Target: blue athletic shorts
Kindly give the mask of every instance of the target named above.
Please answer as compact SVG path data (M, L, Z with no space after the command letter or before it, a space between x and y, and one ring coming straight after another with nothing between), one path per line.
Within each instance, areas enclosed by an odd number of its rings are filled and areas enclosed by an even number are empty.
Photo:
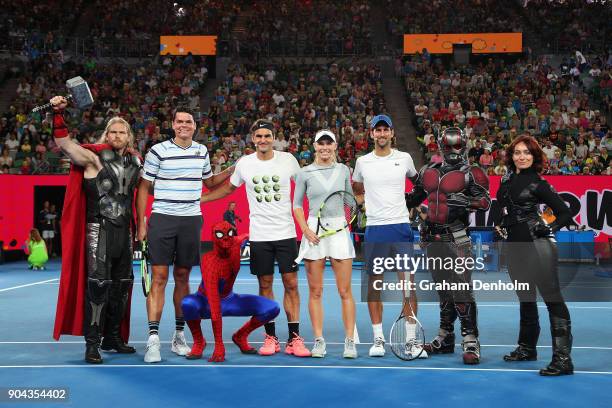
M374 257L394 257L398 254L402 256L405 254L412 258L414 251L414 235L411 227L409 223L367 226L365 232L365 260L367 266L371 265L371 262Z

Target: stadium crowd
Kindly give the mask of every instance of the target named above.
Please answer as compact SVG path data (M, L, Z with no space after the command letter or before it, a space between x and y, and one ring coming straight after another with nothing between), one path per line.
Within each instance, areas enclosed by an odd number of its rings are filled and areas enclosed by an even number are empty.
M145 47L150 50L152 55L159 48L159 35L216 35L218 39L218 48L226 48L232 36L232 28L240 11L240 7L237 3L212 0L204 2L195 2L188 7L182 3L161 0L147 1L140 0L120 1L106 1L98 0L93 7L96 15L101 17L95 19L86 39L88 45L88 49L98 55L113 55L114 51L118 51L117 45L123 43L132 45L133 50L118 50L127 53L137 52L139 47ZM157 11L147 18L141 18L143 10L152 9Z
M504 163L504 149L516 135L530 133L539 140L548 159L546 174L571 174L576 175L611 174L612 134L606 115L610 108L611 78L612 61L609 56L592 59L589 64L578 55L564 59L558 67L552 67L545 57L532 61L522 60L508 65L500 58L476 65L444 67L439 61L426 54L413 56L397 63L398 72L403 75L407 94L414 108L414 123L427 160L436 161L442 160L435 137L443 126L460 126L469 137L469 157L471 162L485 168L490 175L503 175L508 171Z
M205 35L210 34L217 35L220 48L227 47L232 37L232 28L240 11L240 5L229 2L213 0L186 5L182 3L159 0L148 1L138 0L117 0L88 2L86 5L80 0L38 2L27 0L16 2L1 0L0 4L5 18L0 21L0 51L7 51L25 56L30 60L35 60L45 54L67 49L74 50L83 55L101 57L141 57L154 55L159 48L159 35L188 35L192 34ZM147 10L157 10L145 18L141 15Z
M272 66L232 65L227 78L216 90L210 109L203 117L200 134L212 153L212 164L220 170L233 163L244 154L254 151L248 136L250 124L258 118L265 118L274 122L278 132L274 148L294 154L302 166L312 163L313 157L312 140L317 129L330 128L339 138L339 158L352 168L356 158L368 150L367 124L374 115L387 112L381 86L382 76L379 66L360 64L332 64L326 65L311 65L303 64Z
M355 159L368 150L367 124L373 115L386 112L380 67L355 62L323 65L292 63L230 66L227 77L211 95L201 95L208 74L197 57L161 57L158 62L141 62L135 65L103 64L96 58L66 60L60 48L84 11L81 0L59 4L27 2L30 12L27 16L13 3L0 0L8 18L0 23L1 30L11 36L22 36L27 46L27 67L8 110L0 116L0 172L24 174L62 172L66 170L61 153L50 137L50 121L43 116L29 113L32 107L63 91L65 79L81 74L90 83L96 104L86 112L71 111L72 136L81 143L94 143L108 117L122 115L133 127L138 148L144 155L151 145L172 136L170 112L180 102L199 112L201 97L212 98L211 107L202 112L196 139L209 147L216 171L225 168L253 149L248 137L249 124L262 116L274 121L279 135L275 148L292 152L303 166L313 158L312 137L317 129L328 127L340 137L339 158L352 167ZM511 65L497 58L483 64L448 68L428 54L396 59L396 73L403 76L410 101L415 107L415 125L427 160L441 160L434 137L442 126L459 125L470 135L470 159L492 174L504 174L503 148L513 136L527 131L540 138L549 159L549 174L610 174L612 135L606 116L612 108L612 57L604 52L587 60L579 51L566 57L558 66L527 53L525 59ZM151 40L160 34L218 34L221 41L236 47L256 44L256 51L291 55L312 53L326 55L348 51L368 55L373 33L371 3L365 0L347 3L338 0L262 1L247 6L214 0L187 6L155 0L97 1L86 10L97 15L87 34L98 42L113 41ZM605 13L598 13L600 5L585 3L538 8L540 1L512 2L501 8L493 0L460 0L458 7L441 7L441 0L428 3L388 0L382 9L389 17L387 29L393 35L412 32L493 31L528 31L542 24L552 29L540 30L542 40L552 31L566 49L583 44L607 31ZM238 35L233 30L240 16L255 16L244 23L245 29ZM148 6L161 11L147 19L137 18ZM572 30L560 30L571 23Z
M119 115L129 122L135 134L137 147L144 153L154 143L164 140L172 134L171 121L173 108L178 104L186 105L197 112L200 108L200 92L207 78L207 70L197 57L176 58L164 57L159 64L149 64L129 66L119 64L98 66L94 60L89 60L82 64L73 63L59 64L50 54L41 59L41 63L20 80L17 90L17 94L9 109L0 120L0 167L3 172L30 174L67 171L66 163L61 160L61 153L51 137L51 121L45 114L30 113L33 107L47 100L53 95L65 92L64 79L80 75L88 81L95 103L91 109L81 112L74 108L69 109L69 125L74 139L81 143L95 143L109 118Z
M556 53L569 52L577 49L585 53L601 53L607 51L605 39L610 30L610 18L609 3L593 1L576 1L558 2L547 0L507 1L502 8L497 0L459 0L453 2L453 7L446 7L446 0L436 0L429 2L394 0L387 0L386 10L390 17L387 21L387 32L392 35L395 45L398 49L402 49L402 38L403 34L428 33L457 33L522 32L525 40L529 47Z
M367 54L371 52L372 27L370 23L371 13L370 2L363 0L348 2L340 0L278 1L268 0L255 3L252 11L258 17L250 19L247 24L246 35L242 42L244 47L248 47L256 54L261 53L275 55L310 55Z
M42 2L31 0L25 0L17 2L8 0L0 0L0 8L4 17L0 20L0 50L12 50L19 49L31 59L36 59L45 52L57 51L63 46L65 38L74 29L83 6L83 0L52 1Z
M610 3L603 1L575 1L553 2L542 0L523 0L524 7L521 14L534 34L530 38L533 47L539 47L547 52L553 52L557 53L573 51L577 49L585 53L603 53L608 51L608 40L610 32Z
M234 163L239 157L252 151L253 147L247 136L251 124L256 118L265 117L273 121L279 131L275 149L292 152L303 166L313 161L312 139L317 128L329 128L339 136L341 160L352 167L356 158L368 151L367 123L374 115L387 112L381 85L382 75L379 67L374 65L333 63L328 65L291 65L271 66L231 65L227 78L216 90L210 107L200 118L196 140L205 144L212 153L212 165L219 171ZM0 141L5 159L0 159L0 165L7 164L11 173L28 174L64 170L59 162L59 150L50 137L50 123L44 116L27 114L31 108L62 88L62 78L84 72L88 78L96 102L92 109L82 113L73 109L71 119L72 137L83 143L94 143L107 119L117 114L128 120L134 130L138 149L145 155L149 147L172 136L170 116L172 108L178 104L188 104L195 112L200 110L200 89L207 75L195 62L181 59L181 64L167 56L160 66L147 65L134 67L113 66L98 67L92 62L58 67L52 64L44 64L35 79L25 77L19 84L17 97L0 124Z
M387 0L387 7L389 18L387 22L387 32L393 36L396 47L401 48L404 34L428 33L481 32L518 32L523 30L523 21L519 13L519 8L517 4L508 1L505 7L499 7L499 2L492 0L459 0L453 3L453 7L444 7L445 0L436 0L428 2L393 0Z

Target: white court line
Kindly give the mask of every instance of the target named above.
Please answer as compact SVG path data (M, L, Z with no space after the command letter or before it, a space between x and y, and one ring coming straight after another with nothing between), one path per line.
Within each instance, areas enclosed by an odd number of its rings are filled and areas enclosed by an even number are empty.
M341 365L337 366L326 365L316 366L282 365L257 365L253 364L245 365L227 364L223 363L221 364L193 365L163 364L143 364L115 365L111 364L93 365L6 365L0 366L0 369L29 368L44 368L99 369L126 368L188 368L192 369L213 368L217 369L226 368L255 368L260 369L264 368L271 369L287 368L306 369L352 369L375 370L400 370L443 371L463 371L486 372L499 372L538 373L538 369L507 369L485 368L445 367L409 367L387 366L345 366ZM577 374L612 375L612 372L604 371L573 371Z
M608 289L612 288L612 285L606 286L598 285L597 282L595 282L584 285L580 284L573 285L566 288L571 290L572 288L579 289L591 288L598 289ZM259 282L255 279L243 278L241 279L236 279L235 282L237 284L256 284ZM364 283L360 280L353 279L350 281L354 284L359 284ZM198 284L201 282L201 278L197 280L189 280L189 283ZM297 279L298 283L308 283L307 279ZM334 283L337 281L334 279L324 279L324 282L330 282ZM169 278L168 283L170 285L174 284L173 280ZM46 283L51 284L58 285L60 281L53 283ZM136 278L134 284L140 284L140 282L136 282ZM280 280L278 282L274 282L280 284Z
M253 286L258 285L258 282L254 280L249 280L245 279L244 281L236 281L234 285L240 285ZM36 284L59 285L58 279L53 280L45 281L46 283L41 282ZM307 286L307 281L299 280L298 283L299 286L303 287ZM361 281L352 281L352 286L361 287ZM489 305L487 306L508 307L518 307L513 305ZM330 280L335 283L324 283L323 286L336 286L335 281ZM136 286L140 286L143 284L135 278L134 285ZM202 281L191 281L190 279L189 284L198 284ZM612 309L612 305L611 307L592 307L590 308ZM175 283L169 280L167 283L168 286L173 286ZM601 289L606 287L592 287L595 289ZM386 302L388 304L392 304L396 302ZM585 307L578 307L581 308L587 308ZM612 286L608 287L612 289ZM421 304L427 304L426 302ZM480 303L478 306L481 307ZM544 306L538 306L541 307L546 307ZM277 284L280 285L280 282ZM435 303L436 305L439 303Z
M10 341L0 341L0 345L9 345L32 344L67 344L71 345L75 344L84 345L85 341ZM612 347L582 346L573 346L572 349L604 350L612 350ZM516 347L516 344L509 345L501 344L481 344L480 347L495 347L512 348ZM147 340L135 341L137 340L128 342L131 344L146 344ZM329 345L344 345L344 342L325 342ZM552 345L539 345L538 348L552 348ZM374 343L368 342L360 342L359 345L369 345ZM251 344L263 344L263 342L257 341L250 341ZM170 344L172 341L161 341L162 344ZM231 341L224 341L225 344L235 344ZM314 344L314 342L305 341L304 344ZM456 346L461 347L461 343L457 343ZM280 341L279 343L283 344L287 342Z
M49 285L59 285L59 278L47 280L28 284L2 289L0 289L0 292L36 285L46 284ZM479 303L478 308L487 307L503 307L518 308L519 304L493 304ZM580 306L568 305L568 308L573 309L612 309L612 306ZM257 281L249 279L244 279L244 282L240 282L236 281L236 284L249 285L254 285L259 283ZM430 306L434 305L437 306L440 304L436 302L419 302L419 306ZM336 286L336 283L325 283L324 286ZM389 305L400 304L399 302L385 302ZM362 282L356 283L354 280L352 286L358 286ZM141 282L135 280L134 285L141 285ZM174 281L169 281L167 285L174 285ZM546 308L546 305L538 305L538 308ZM197 283L202 282L199 280L197 281L190 281L190 283ZM298 280L301 282L307 282L304 280ZM363 301L358 303L364 303Z
M496 307L519 308L519 303L515 304L508 300L508 304L489 304L478 302L477 303L478 308ZM566 302L568 309L605 309L607 310L612 309L612 306L578 306L570 304L572 302ZM419 302L418 305L419 307L424 306L439 306L439 303L435 302ZM389 305L393 306L400 305L400 302L384 302L385 305ZM364 302L356 298L356 306L364 305L368 302ZM538 308L542 309L546 309L548 306L538 304ZM594 302L597 303L609 303L607 302L601 302Z
M45 284L50 283L48 282L58 281L59 278L54 278L56 279L51 279L43 281L26 284L8 288L0 289L0 292L3 292L16 289L32 286L36 285Z
M582 306L572 305L568 304L567 307L571 309L612 309L612 306ZM485 307L510 307L517 308L520 306L517 304L492 304L478 303L478 308ZM546 305L542 305L538 304L538 308L546 309L547 307ZM572 302L566 302L567 304ZM426 305L432 305L430 303ZM606 301L602 303L607 303ZM419 307L421 304L419 302ZM437 303L434 304L437 305Z
M235 284L258 284L258 281L254 279L248 279L236 279ZM197 284L201 283L201 280L189 280L189 283ZM308 281L304 279L298 279L298 283L308 283ZM354 284L361 284L361 280L352 280L351 282ZM335 279L324 279L325 282L331 282L335 284ZM170 278L167 283L169 285L173 285L174 281ZM52 285L59 285L59 281L55 283L46 283ZM137 280L136 278L134 284L141 284L140 282L136 282ZM281 281L279 279L278 284L281 284Z
M251 286L258 285L258 281L246 281L244 282L235 282L235 285L244 285ZM46 285L52 285L56 286L59 285L59 282L49 282L51 283L46 283ZM306 282L299 282L298 285L302 287L304 287L308 286ZM336 283L325 283L322 285L327 286L337 286ZM352 282L352 286L361 286L361 283L356 282ZM168 286L172 286L176 283L170 281L166 283ZM136 282L135 280L134 285L141 286L142 286L142 282ZM191 284L200 283L200 281L190 281Z
M59 279L52 279L46 281L38 282L4 289L0 289L0 292L11 290L34 285L58 285L60 282L53 282ZM508 304L494 304L478 303L478 308L495 307L518 308L519 304L513 304L510 300ZM568 309L603 309L607 310L612 309L612 306L581 306L568 304ZM419 302L418 306L438 306L439 302ZM251 282L237 283L235 284L250 285L254 285L259 283L256 281ZM365 304L366 303L359 300L356 296L356 306ZM399 305L401 302L385 302L386 305ZM324 286L336 286L336 283L330 283L328 284L324 284ZM538 308L546 309L546 306L538 304ZM141 285L141 282L134 282L134 285ZM168 285L174 285L174 282L168 282ZM353 283L353 286L360 286L358 284Z

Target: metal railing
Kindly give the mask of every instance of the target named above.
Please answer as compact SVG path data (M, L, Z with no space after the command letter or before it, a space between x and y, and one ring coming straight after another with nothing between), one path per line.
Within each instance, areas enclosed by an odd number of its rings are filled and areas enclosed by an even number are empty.
M42 54L54 53L61 48L65 53L80 57L107 58L149 58L159 55L159 39L110 39L67 37L57 39L52 43L40 42L33 44L26 35L14 35L0 38L0 52L15 55L31 56L35 46L35 53ZM372 39L356 39L349 44L344 40L329 40L316 42L300 39L273 39L256 42L233 39L220 39L217 44L217 56L246 57L260 56L269 57L279 57L283 56L296 57L374 56L377 54ZM584 54L588 54L604 52L609 45L606 40L607 36L595 37L578 44L565 42L557 37L550 40L532 36L525 38L525 46L529 46L538 53L561 54L579 50ZM402 36L397 36L392 44L401 49Z
M22 55L27 57L31 57L35 54L44 54L54 53L61 49L66 53L79 57L110 58L145 58L152 57L159 54L159 39L107 39L91 38L69 37L60 38L52 43L48 43L41 41L35 43L26 35L12 35L0 39L0 53L7 53L13 55Z
M269 40L256 42L235 41L228 41L227 45L229 49L225 51L231 56L238 55L244 57L262 56L269 57L324 57L347 56L369 56L373 55L374 49L372 40L368 39L356 39L349 44L344 40L329 40L317 42L306 40L280 39L273 39Z

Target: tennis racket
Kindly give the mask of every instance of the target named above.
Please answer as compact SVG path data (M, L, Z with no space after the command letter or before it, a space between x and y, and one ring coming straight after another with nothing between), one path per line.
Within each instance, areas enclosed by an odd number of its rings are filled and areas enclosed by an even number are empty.
M423 327L414 313L409 301L409 291L404 288L404 296L402 308L399 316L394 323L390 332L390 347L394 355L402 360L409 361L419 358L423 352L423 348L425 344L425 335ZM403 272L398 272L398 276L405 279L407 273ZM410 281L406 280L407 284Z
M317 222L316 235L321 239L335 234L348 228L355 219L357 215L357 203L353 194L346 191L336 191L328 196L322 203L317 214ZM298 265L303 259L312 244L309 241L309 245L305 245L298 255L294 262L294 267Z
M144 296L147 298L151 288L151 275L149 269L148 255L147 240L141 242L141 253L142 251L140 270L141 274L142 288Z

